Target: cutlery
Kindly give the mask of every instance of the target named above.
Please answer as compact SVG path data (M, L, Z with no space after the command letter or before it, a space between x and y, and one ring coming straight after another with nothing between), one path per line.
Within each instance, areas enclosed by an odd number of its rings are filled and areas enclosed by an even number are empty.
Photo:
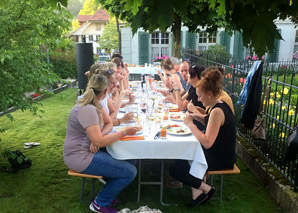
M154 137L155 140L160 138L160 132L158 132Z

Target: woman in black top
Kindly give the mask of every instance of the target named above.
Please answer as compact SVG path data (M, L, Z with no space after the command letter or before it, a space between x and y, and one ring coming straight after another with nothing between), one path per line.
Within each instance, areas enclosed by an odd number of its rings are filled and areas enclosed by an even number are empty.
M201 132L193 122L195 115L191 113L187 113L184 122L190 129L194 135L203 147L208 166L208 170L232 169L236 159L235 155L236 133L236 124L234 115L229 106L218 99L222 87L223 75L215 68L214 70L210 70L196 85L196 92L198 96L198 100L202 102L204 106L210 106L211 110L210 114L209 114L204 117L198 117L199 121L205 125L206 129L205 133ZM209 200L216 191L216 189L208 185L201 180L189 174L190 167L187 161L181 161L177 161L170 171L170 175L180 181L192 187L192 201L188 206L193 208Z

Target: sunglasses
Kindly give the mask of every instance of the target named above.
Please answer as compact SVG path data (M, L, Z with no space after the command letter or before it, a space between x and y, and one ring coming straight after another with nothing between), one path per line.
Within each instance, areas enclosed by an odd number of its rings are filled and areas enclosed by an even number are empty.
M114 71L112 70L107 70L107 73L110 74L114 74Z

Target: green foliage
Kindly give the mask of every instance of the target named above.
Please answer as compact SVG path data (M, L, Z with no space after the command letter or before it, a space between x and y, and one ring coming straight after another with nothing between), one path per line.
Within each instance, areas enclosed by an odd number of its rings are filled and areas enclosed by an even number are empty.
M56 48L50 57L50 62L52 66L52 69L59 77L63 79L72 78L77 78L77 74L76 59L75 53L74 42L69 39L66 39L62 41L64 42L60 42L57 49Z
M207 50L203 51L200 55L202 57L207 58L207 56L209 60L213 60L213 61L217 59L218 58L223 58L227 60L231 58L231 56L230 54L226 52L226 47L218 44L210 46L209 46Z
M83 8L84 9L80 10L79 15L93 15L98 9L98 7L96 3L96 0L85 0L84 5L83 3Z
M113 17L105 27L103 33L104 34L100 37L99 38L98 43L99 43L101 48L107 50L105 51L110 52L114 49L117 49L118 47L118 34L117 29L116 22L114 18Z
M164 31L175 23L173 20L174 14L178 14L185 26L189 28L191 32L197 31L199 26L206 27L208 32L214 31L219 27L225 27L225 31L237 31L242 32L244 46L253 48L258 55L264 55L265 52L272 52L274 48L274 39L282 39L274 22L277 18L283 20L289 17L294 23L298 24L298 1L278 0L260 0L256 1L248 0L186 0L182 1L178 0L117 0L127 11L131 11L131 18L127 18L134 32L141 27L151 32L157 29ZM96 0L101 2L102 0Z
M13 106L17 107L23 110L30 109L35 115L37 112L37 104L32 99L25 96L26 92L37 91L42 93L47 91L47 88L60 78L48 68L49 66L46 61L46 49L48 49L50 54L53 49L60 43L61 37L70 26L69 18L71 17L70 13L58 4L53 5L48 0L2 0L0 10L0 23L2 23L0 29L0 80L0 111L4 111Z

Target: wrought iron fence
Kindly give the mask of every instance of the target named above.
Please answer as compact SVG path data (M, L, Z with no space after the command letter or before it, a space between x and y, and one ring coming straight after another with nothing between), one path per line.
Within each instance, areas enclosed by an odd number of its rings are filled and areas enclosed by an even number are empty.
M284 156L288 145L287 143L287 139L293 128L297 126L298 94L298 62L284 62L272 63L264 61L262 78L264 87L268 78L271 77L272 81L270 89L270 94L269 105L264 113L266 120L266 140L254 140L251 136L251 131L244 128L240 120L243 106L236 104L239 98L239 95L245 82L248 73L253 64L253 61L234 62L231 58L223 58L219 56L206 57L204 58L197 56L194 52L188 51L183 51L183 59L188 61L192 64L200 64L206 67L209 66L221 66L225 68L224 85L225 90L230 94L234 104L235 114L237 121L237 131L241 137L251 144L283 175L291 182L296 190L298 187L298 159L296 154L296 162L284 162Z

